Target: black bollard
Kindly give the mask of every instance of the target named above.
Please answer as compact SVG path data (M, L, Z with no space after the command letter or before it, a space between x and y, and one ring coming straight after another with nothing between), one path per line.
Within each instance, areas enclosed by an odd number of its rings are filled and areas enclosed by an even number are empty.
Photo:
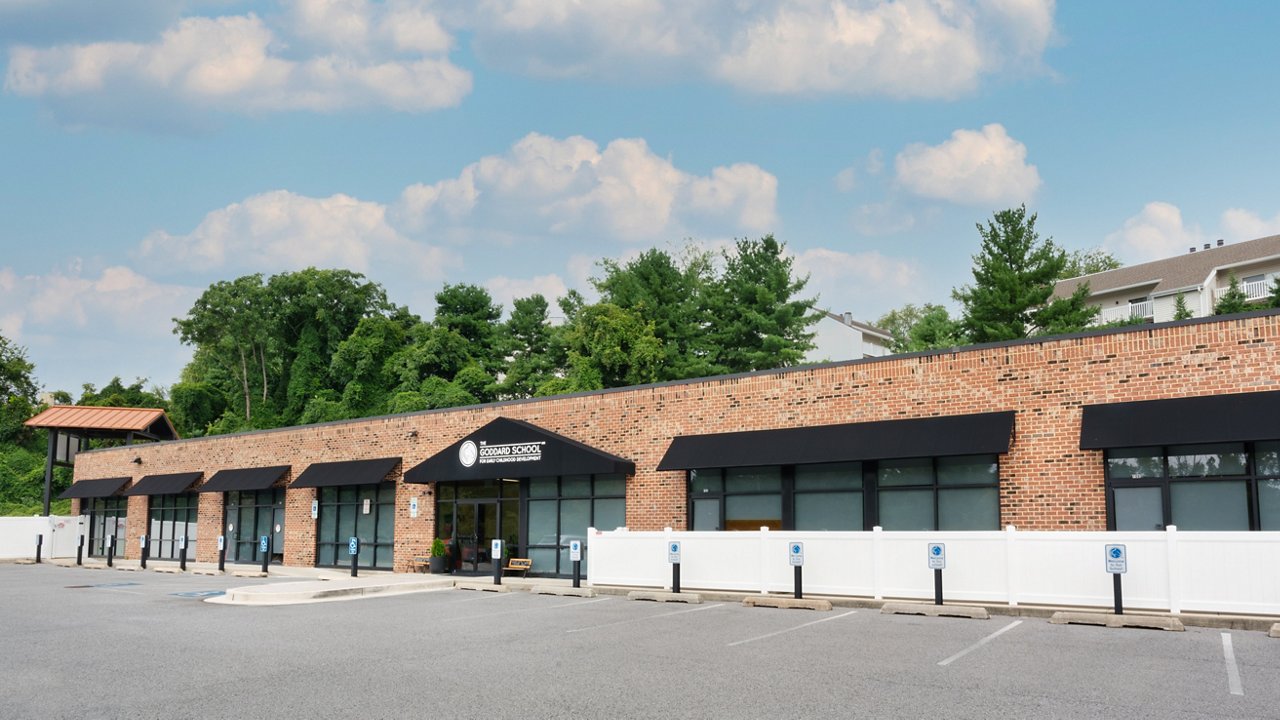
M107 567L113 567L114 545L114 536L106 536L107 544Z
M1122 586L1121 574L1117 573L1113 573L1114 610L1116 615L1123 615Z
M672 587L674 593L679 594L680 592L680 562L672 563Z
M794 599L803 599L802 582L802 566L796 565L794 568Z
M40 564L42 561L42 557L43 534L38 534L37 539L35 559L35 564Z
M573 560L573 588L581 588L581 560Z
M149 554L149 543L146 536L142 536L140 544L140 559L141 567L144 571L147 567L147 562Z
M179 552L180 570L184 572L186 571L187 550L187 545L186 538L183 536Z
M261 572L265 574L268 572L268 566L270 559L273 537L270 535L261 536L260 547L262 558Z
M357 537L352 537L349 542L349 551L351 559L351 577L358 577L358 561L359 541Z
M77 552L77 558L76 562L77 566L82 566L83 562L83 553L85 540L85 536L81 534L79 536Z
M935 601L935 605L939 606L943 605L943 581L942 577L943 571L940 569L934 569Z
M225 572L225 561L226 555L225 540L225 536L220 535L218 538L218 572Z

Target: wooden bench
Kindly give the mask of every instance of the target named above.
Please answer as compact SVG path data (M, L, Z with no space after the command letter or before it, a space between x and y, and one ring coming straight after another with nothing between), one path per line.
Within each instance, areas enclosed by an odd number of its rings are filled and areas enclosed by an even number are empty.
M426 556L417 556L412 558L411 563L411 568L413 572L420 573L424 573L429 571L430 563L430 557Z
M508 558L507 565L503 567L503 573L505 577L507 572L520 572L522 578L526 576L527 572L531 569L532 561L527 558L514 558Z

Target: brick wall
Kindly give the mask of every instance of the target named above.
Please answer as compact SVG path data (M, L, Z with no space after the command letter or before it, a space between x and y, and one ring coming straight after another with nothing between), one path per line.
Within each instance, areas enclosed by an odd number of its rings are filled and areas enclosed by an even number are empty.
M498 416L520 419L636 462L636 476L628 479L627 524L637 531L686 526L685 473L654 470L673 436L1012 410L1016 411L1015 438L1009 453L1001 458L1001 522L1025 529L1105 530L1105 505L1101 452L1078 449L1082 405L1277 389L1279 314L1271 312L1222 321L1200 320L1123 331L865 361L565 397L90 452L77 457L76 479L205 470L206 478L218 469L291 464L294 478L312 462L400 456L404 463L396 472L396 569L404 570L412 556L426 554L434 531L434 486L400 483L401 473ZM286 502L286 564L314 564L314 522L309 515L314 490L290 490ZM201 494L200 537L216 537L221 514L222 494ZM140 535L146 498L134 498L129 508L130 537ZM409 498L420 497L420 517L409 518ZM213 542L201 542L200 560L212 560ZM141 455L142 466L129 462Z

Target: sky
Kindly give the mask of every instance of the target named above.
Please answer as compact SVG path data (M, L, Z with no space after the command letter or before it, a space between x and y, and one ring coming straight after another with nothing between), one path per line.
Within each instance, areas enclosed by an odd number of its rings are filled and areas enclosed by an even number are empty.
M1044 0L289 0L274 3L221 0L0 0L0 128L0 334L25 347L45 390L102 386L116 376L166 388L177 380L192 351L173 334L173 323L213 281L313 267L351 268L384 285L392 300L429 319L443 283L479 283L507 308L514 297L590 290L601 258L627 259L646 249L724 248L736 238L778 237L824 308L870 322L903 303L950 303L950 289L967 283L980 240L975 225L1019 203L1038 214L1037 230L1066 249L1105 248L1128 264L1166 257L1221 237L1232 242L1280 233L1280 44L1280 2L1055 2Z

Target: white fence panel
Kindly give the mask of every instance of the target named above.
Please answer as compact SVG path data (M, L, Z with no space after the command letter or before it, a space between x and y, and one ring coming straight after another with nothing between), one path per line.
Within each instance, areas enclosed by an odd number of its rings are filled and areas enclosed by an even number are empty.
M1109 544L1125 544L1129 569L1122 579L1125 608L1280 614L1280 532L1179 532L1171 526L1166 532L1028 532L1009 530L986 532L808 532L791 531L725 532L591 532L588 541L589 583L669 588L671 579L665 543L676 539L682 544L681 588L786 593L793 589L793 570L788 561L788 544L794 541L804 542L803 584L807 593L845 596L932 599L934 573L927 567L927 545L938 542L946 544L945 597L949 600L999 603L1110 607L1113 600L1112 576L1105 572L1104 547Z
M46 559L75 557L79 532L85 519L75 516L0 517L0 559L33 559L35 555L37 535L44 534L42 557Z

